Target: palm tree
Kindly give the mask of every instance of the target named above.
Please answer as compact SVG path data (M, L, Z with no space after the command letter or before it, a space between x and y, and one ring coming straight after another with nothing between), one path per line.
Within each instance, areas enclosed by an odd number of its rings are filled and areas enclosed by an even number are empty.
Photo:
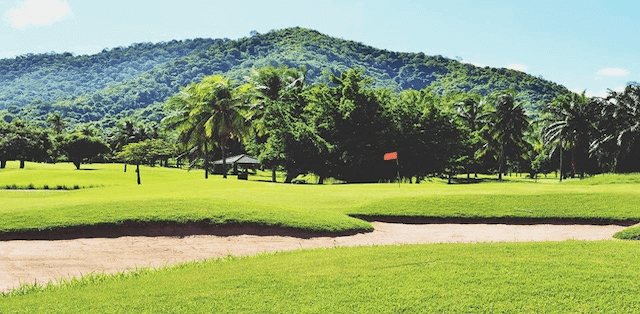
M278 132L273 128L283 128L282 122L288 123L293 121L288 117L290 107L286 104L297 103L304 88L305 79L304 75L305 69L296 70L285 67L276 68L271 65L254 72L251 78L252 91L250 116L252 137L256 139L260 138L268 140L272 136L271 145L261 145L254 141L253 145L249 145L248 149L253 151L263 163L272 167L272 181L276 182L276 169L282 162L281 150L274 147L273 142L284 143L282 132Z
M513 92L507 92L498 96L495 100L495 111L488 114L490 122L487 143L484 148L485 152L489 150L497 151L498 159L498 179L502 182L502 176L505 170L506 162L509 159L515 159L522 154L526 148L526 143L524 140L524 133L529 127L528 119L524 112L524 108L519 104L515 104L512 96Z
M469 129L470 133L470 142L467 148L467 154L468 154L466 163L467 177L468 181L470 178L471 167L475 162L475 154L478 149L476 140L477 132L483 123L487 116L486 113L486 106L487 100L478 94L471 94L465 96L462 101L456 104L457 114L465 123ZM477 177L477 171L475 176Z
M66 124L63 117L61 116L63 115L58 112L53 112L55 113L50 114L47 119L47 122L49 122L50 126L54 131L57 134L61 134L66 126Z
M640 150L640 111L640 85L632 82L621 92L610 91L608 96L604 99L596 99L592 102L599 105L601 109L600 115L604 119L600 119L598 127L602 134L591 144L591 152L598 154L601 159L609 159L613 170L618 172L623 171L638 171L639 168L636 163L631 160L638 160L630 156Z
M550 115L542 120L548 123L543 130L543 140L545 145L554 145L550 152L552 156L557 148L559 149L560 165L560 181L563 181L563 152L567 147L571 149L572 153L572 170L574 174L582 170L578 166L576 155L581 153L589 142L589 134L592 130L590 114L586 105L588 100L584 92L580 95L573 93L566 94L556 97L552 102L544 111Z
M241 137L246 131L249 126L245 117L248 107L243 100L243 96L248 92L249 87L245 85L236 88L232 88L230 80L220 75L206 77L199 83L192 83L176 95L172 96L167 102L167 109L173 112L163 121L171 127L177 128L180 133L179 140L189 149L198 148L204 156L205 162L205 178L208 178L208 169L209 165L208 156L209 149L215 141L222 149L223 169L223 178L227 178L226 169L226 145L229 139Z

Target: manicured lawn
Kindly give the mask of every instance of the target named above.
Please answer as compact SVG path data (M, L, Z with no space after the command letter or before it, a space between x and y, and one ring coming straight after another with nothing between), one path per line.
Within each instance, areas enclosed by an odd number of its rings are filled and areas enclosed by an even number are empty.
M79 190L0 190L1 213L0 232L33 230L112 223L155 221L196 222L201 221L217 224L233 222L248 222L271 226L280 226L316 231L339 232L358 230L367 231L372 229L371 223L348 216L379 216L497 218L564 218L610 220L640 220L640 186L636 183L638 175L622 176L608 175L582 180L570 180L559 185L555 179L540 179L538 183L519 177L507 178L513 181L447 185L438 179L422 184L344 184L323 185L305 184L286 184L257 181L270 179L270 173L265 172L251 181L241 181L232 176L225 181L216 174L205 181L202 171L190 171L157 167L141 167L142 185L136 185L134 166L125 173L121 164L97 164L83 165L87 170L76 170L69 164L54 165L27 163L27 169L17 169L17 163L9 162L8 169L0 170L0 187L7 185L26 186L79 186Z
M148 270L127 275L96 275L43 289L25 287L10 296L0 299L0 313L33 313L52 312L75 313L141 313L146 312L203 313L441 313L632 313L640 311L640 242L613 241L579 242L444 244L342 248L307 250L189 263L156 271Z

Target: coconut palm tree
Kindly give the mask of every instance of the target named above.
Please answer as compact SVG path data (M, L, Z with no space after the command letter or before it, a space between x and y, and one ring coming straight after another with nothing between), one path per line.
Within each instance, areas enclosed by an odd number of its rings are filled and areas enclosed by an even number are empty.
M62 116L62 114L58 112L54 112L48 116L47 121L56 134L61 134L64 130L66 126L65 120Z
M489 150L497 151L498 158L498 179L502 181L502 176L505 171L506 163L508 159L516 159L525 152L527 143L524 139L524 133L529 127L528 118L525 114L524 108L519 104L515 104L513 96L513 92L506 92L495 97L495 111L488 114L489 121L488 136L487 143L484 148L484 154Z
M560 182L563 178L563 152L567 147L572 151L572 170L574 174L579 172L584 173L577 161L577 155L586 154L586 148L589 144L589 135L593 129L591 115L586 105L588 100L584 92L581 94L570 93L556 97L548 107L544 111L549 115L543 119L547 124L543 129L543 140L545 145L555 145L550 151L550 155L554 154L557 148L559 151L560 163L559 167L560 171Z
M248 107L243 99L249 90L249 86L243 85L234 89L229 79L219 75L206 77L199 83L192 83L176 95L172 96L167 102L167 109L172 112L164 121L171 127L175 128L180 132L179 139L188 149L197 148L204 155L205 163L205 178L208 178L208 152L213 143L217 143L222 150L223 168L223 177L226 178L226 143L233 138L240 138L248 128L247 111Z
M466 162L467 180L470 179L471 168L475 162L475 154L478 149L478 131L482 126L486 119L487 115L486 109L487 105L487 99L478 94L473 93L464 96L463 100L456 104L457 114L465 123L469 129L471 138L467 148L467 154L468 154Z
M637 155L640 150L640 103L640 84L632 82L621 92L609 91L609 95L603 99L593 99L594 107L601 107L599 123L598 128L601 132L600 136L591 144L591 152L598 154L601 160L607 160L614 171L638 171L637 160L633 155Z
M283 127L289 123L293 122L290 116L291 104L298 103L305 86L304 67L299 70L283 67L277 68L269 66L253 72L249 82L252 85L250 119L252 123L251 126L252 138L256 140L246 147L259 158L262 163L272 168L272 182L276 181L276 167L283 164L282 149L281 145L272 145L275 143L284 144L283 138L286 132L282 132Z

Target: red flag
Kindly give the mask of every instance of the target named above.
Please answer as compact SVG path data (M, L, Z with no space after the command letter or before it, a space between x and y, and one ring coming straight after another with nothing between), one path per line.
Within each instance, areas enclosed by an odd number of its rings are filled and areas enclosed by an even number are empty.
M397 152L392 152L390 153L386 153L384 156L384 160L396 160L397 158Z

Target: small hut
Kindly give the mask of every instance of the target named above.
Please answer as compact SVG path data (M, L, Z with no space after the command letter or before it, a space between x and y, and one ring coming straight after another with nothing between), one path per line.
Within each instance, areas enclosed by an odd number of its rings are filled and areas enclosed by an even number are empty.
M245 154L233 156L226 158L227 171L232 168L232 175L238 175L238 179L247 179L248 174L248 170L251 169L255 173L257 168L260 168L261 166L260 162L252 156ZM221 174L223 167L223 160L221 159L213 162L213 173ZM240 168L242 171L238 172Z

